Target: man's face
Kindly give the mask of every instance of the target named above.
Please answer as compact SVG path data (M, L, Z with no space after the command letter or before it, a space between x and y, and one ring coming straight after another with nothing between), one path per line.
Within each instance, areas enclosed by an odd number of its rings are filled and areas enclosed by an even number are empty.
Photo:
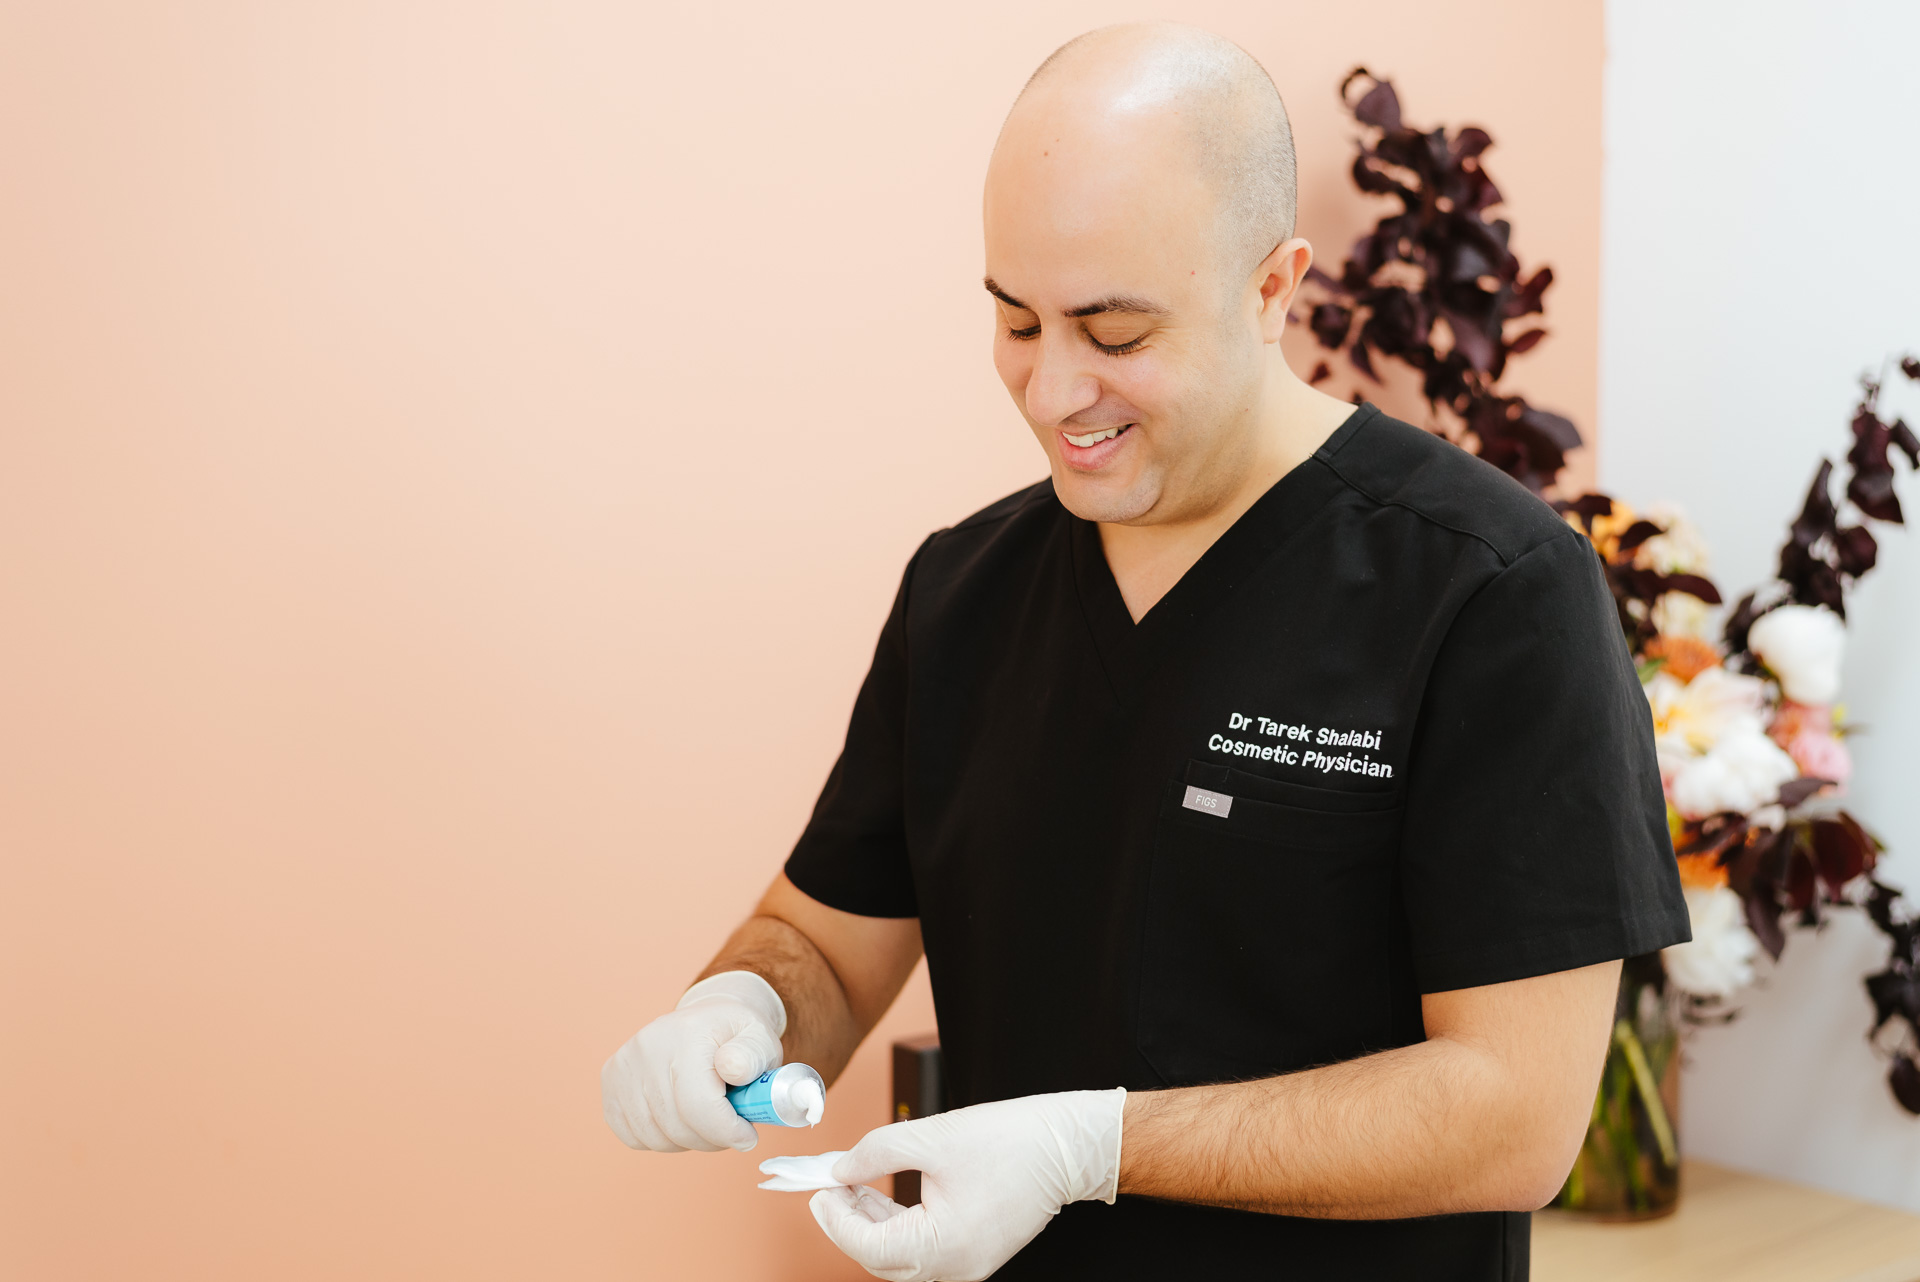
M985 200L987 279L997 308L996 369L1048 456L1057 494L1070 512L1094 521L1145 524L1186 519L1207 510L1230 489L1251 446L1247 426L1258 399L1264 349L1251 287L1236 265L1221 264L1215 245L1216 194L1182 157L1185 133L1167 126L1061 129L1038 110L1039 121L1010 121L990 167Z

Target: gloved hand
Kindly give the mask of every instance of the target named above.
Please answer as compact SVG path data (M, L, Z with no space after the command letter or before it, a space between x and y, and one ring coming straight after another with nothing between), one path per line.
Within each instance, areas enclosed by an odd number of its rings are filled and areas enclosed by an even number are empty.
M666 1152L694 1149L711 1152L730 1147L746 1152L757 1145L756 1129L736 1113L724 1096L728 1085L744 1085L782 1061L781 1037L787 1025L786 1007L776 991L759 974L731 970L698 982L683 995L674 1011L647 1024L605 1062L602 1069L603 1113L609 1127L628 1147Z
M1070 1202L1095 1199L1111 1203L1117 1194L1124 1088L1036 1095L984 1104L873 1130L833 1166L833 1177L849 1186L816 1192L810 1205L817 1222L839 1248L874 1275L895 1282L969 1282L987 1277L1030 1241ZM923 1204L905 1208L862 1183L891 1172L920 1169Z

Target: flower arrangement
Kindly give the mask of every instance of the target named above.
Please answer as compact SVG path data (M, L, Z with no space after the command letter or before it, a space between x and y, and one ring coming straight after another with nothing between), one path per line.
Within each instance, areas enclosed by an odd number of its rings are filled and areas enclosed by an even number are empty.
M1608 496L1593 494L1556 504L1592 541L1604 565L1653 715L1668 817L1693 926L1693 942L1664 950L1664 976L1698 1014L1717 1008L1752 980L1759 952L1778 960L1786 944L1785 924L1818 925L1830 907L1864 909L1893 945L1888 968L1865 981L1877 1015L1871 1034L1892 1061L1888 1080L1905 1109L1920 1115L1920 983L1919 930L1907 918L1898 892L1873 876L1882 844L1840 804L1853 766L1846 739L1854 731L1838 701L1845 641L1845 593L1878 559L1868 522L1904 523L1894 484L1893 450L1920 469L1920 441L1904 421L1885 422L1878 412L1882 378L1862 378L1845 501L1858 519L1846 526L1831 493L1833 464L1823 459L1782 550L1775 582L1744 597L1713 635L1718 593L1706 576L1706 551L1696 531L1675 512L1650 512L1643 519ZM1907 378L1920 382L1920 360L1908 355L1898 367Z
M1832 908L1862 910L1891 944L1887 967L1864 980L1876 1015L1868 1038L1890 1060L1889 1087L1903 1108L1920 1115L1920 920L1874 871L1883 846L1843 805L1855 728L1839 701L1848 588L1876 564L1871 522L1903 524L1892 454L1920 470L1920 440L1903 420L1883 420L1878 399L1891 370L1863 380L1842 500L1833 499L1834 464L1823 459L1780 554L1776 580L1724 612L1699 532L1672 508L1638 513L1606 494L1554 498L1566 453L1582 443L1574 423L1498 386L1510 360L1540 343L1550 267L1525 272L1511 246L1512 224L1487 214L1503 200L1484 163L1494 139L1481 127L1418 129L1407 123L1394 85L1356 67L1338 93L1361 129L1352 174L1359 190L1399 202L1357 241L1338 275L1309 274L1321 297L1304 319L1322 348L1344 354L1353 371L1377 383L1381 357L1419 371L1433 431L1484 458L1551 502L1596 547L1650 706L1675 855L1692 923L1693 941L1624 963L1612 1037L1585 1144L1555 1205L1608 1218L1639 1218L1667 1213L1679 1197L1676 1128L1680 1026L1733 1018L1735 994L1753 981L1762 952L1777 962L1793 925L1817 927ZM1908 355L1897 368L1920 382L1920 360ZM1309 381L1333 377L1323 359Z
M1858 521L1845 526L1831 493L1833 465L1823 460L1781 553L1776 581L1743 597L1715 634L1721 597L1709 578L1704 540L1676 510L1636 513L1608 495L1589 494L1553 505L1593 542L1652 712L1667 817L1694 938L1624 965L1613 1038L1586 1141L1555 1205L1617 1219L1665 1214L1678 1200L1678 1152L1673 1129L1679 1037L1672 1011L1693 1022L1733 1016L1726 1003L1754 979L1759 953L1780 959L1791 923L1817 927L1831 907L1863 909L1891 943L1888 967L1865 980L1877 1016L1868 1036L1889 1055L1891 1092L1908 1112L1920 1112L1920 929L1896 890L1873 876L1882 845L1840 802L1853 767L1845 738L1853 731L1839 702L1847 588L1874 565L1878 550L1867 521L1902 522L1890 452L1896 448L1920 469L1920 441L1903 421L1883 422L1877 402L1883 379L1862 379L1846 495ZM1903 359L1901 373L1920 382L1920 359Z

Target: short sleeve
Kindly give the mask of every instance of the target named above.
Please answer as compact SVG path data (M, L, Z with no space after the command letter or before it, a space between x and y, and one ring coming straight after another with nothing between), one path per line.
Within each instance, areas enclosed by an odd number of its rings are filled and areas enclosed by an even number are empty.
M906 570L879 640L871 667L856 699L843 749L827 780L809 822L784 868L789 881L809 896L832 908L869 917L918 917L918 906L908 858L904 820L904 752L908 681L906 610L918 551Z
M1650 715L1597 558L1585 540L1570 531L1531 550L1502 569L1464 605L1443 641L1428 680L1409 765L1400 867L1417 983L1421 992L1437 992L1514 980L1654 951L1689 938L1688 918L1669 838Z

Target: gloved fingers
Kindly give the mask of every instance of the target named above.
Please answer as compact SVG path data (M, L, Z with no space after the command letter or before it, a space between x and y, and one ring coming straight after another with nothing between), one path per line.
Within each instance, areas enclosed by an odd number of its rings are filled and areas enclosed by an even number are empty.
M724 1034L713 1056L713 1069L727 1085L745 1085L782 1062L782 1047L778 1038L767 1025L742 1007L738 1016L722 1028Z
M632 1132L639 1141L639 1147L655 1152L677 1152L684 1151L685 1146L674 1143L655 1123L649 1110L642 1103L622 1107L621 1112Z
M631 1148L643 1147L638 1135L628 1121L621 1105L622 1083L617 1057L610 1057L603 1065L601 1074L603 1102L603 1117L606 1123L623 1144Z
M845 1185L860 1185L902 1170L926 1169L924 1162L930 1145L928 1129L924 1120L910 1120L880 1127L868 1133L834 1166L833 1177Z
M890 1282L927 1282L928 1275L923 1271L919 1260L928 1253L929 1242L924 1208L901 1208L869 1189L832 1188L815 1193L809 1207L825 1235L844 1253L869 1272ZM881 1210L874 1200L896 1208L896 1212L876 1221L870 1212ZM861 1192L871 1195L863 1200Z
M654 1122L642 1088L644 1075L636 1079L636 1068L624 1062L625 1048L605 1063L602 1070L603 1117L619 1139L630 1147L663 1152L681 1152L685 1146L672 1142Z
M640 1083L646 1111L651 1122L674 1147L673 1151L692 1149L703 1151L717 1151L717 1147L704 1140L680 1118L673 1096L672 1081L673 1072L670 1064L666 1073L650 1073L643 1076Z
M858 1185L852 1187L857 1210L873 1223L882 1223L909 1209L869 1185Z
M627 1121L624 1111L611 1095L603 1095L603 1117L609 1128L623 1144L630 1148L638 1149L644 1146L635 1130Z
M726 1098L724 1085L698 1055L675 1060L670 1067L670 1089L677 1118L702 1142L698 1146L704 1151L718 1151L724 1147L746 1152L757 1146L758 1136L754 1127L737 1113Z

